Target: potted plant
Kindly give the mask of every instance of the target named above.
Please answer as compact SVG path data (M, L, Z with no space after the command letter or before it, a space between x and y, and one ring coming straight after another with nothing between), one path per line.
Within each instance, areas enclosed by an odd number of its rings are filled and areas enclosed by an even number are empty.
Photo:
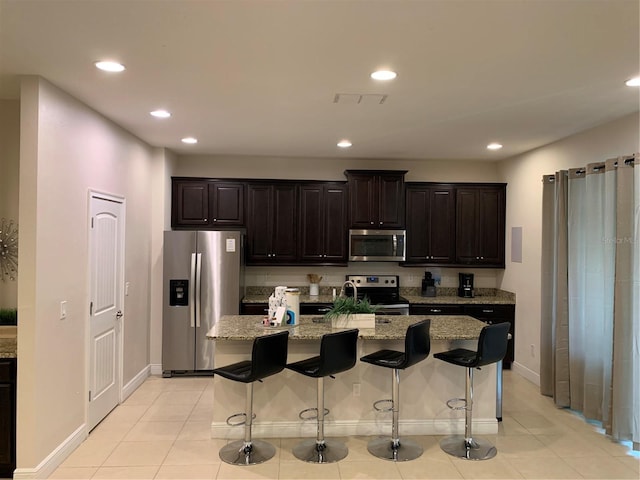
M333 328L375 328L375 312L378 307L371 305L367 297L360 300L354 297L340 296L334 302L333 306L325 315L326 319L331 321Z

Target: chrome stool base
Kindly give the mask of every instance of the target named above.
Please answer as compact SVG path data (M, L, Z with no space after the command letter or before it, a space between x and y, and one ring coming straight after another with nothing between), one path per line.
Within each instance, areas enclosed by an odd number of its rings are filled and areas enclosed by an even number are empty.
M219 451L219 455L222 461L229 464L236 465L253 465L262 463L274 457L276 451L274 446L267 442L260 440L253 440L248 444L242 440L238 440L227 444Z
M409 439L404 438L396 443L389 437L382 437L370 441L367 446L368 451L374 456L382 459L394 461L409 461L419 458L423 453L423 449L421 445Z
M348 453L348 448L343 442L329 439L325 439L323 443L319 443L314 439L309 439L299 443L293 448L292 452L295 457L300 460L311 463L321 464L338 462L346 457Z
M491 443L486 440L479 438L472 438L468 442L462 434L443 438L440 443L441 449L448 454L459 458L471 460L487 460L496 456L498 450Z

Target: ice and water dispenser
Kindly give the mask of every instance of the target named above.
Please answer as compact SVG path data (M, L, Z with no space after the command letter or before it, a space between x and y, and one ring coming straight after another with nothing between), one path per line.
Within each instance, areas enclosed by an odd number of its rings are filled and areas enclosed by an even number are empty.
M188 298L189 300L189 280L175 279L171 279L169 282L169 306L189 306Z

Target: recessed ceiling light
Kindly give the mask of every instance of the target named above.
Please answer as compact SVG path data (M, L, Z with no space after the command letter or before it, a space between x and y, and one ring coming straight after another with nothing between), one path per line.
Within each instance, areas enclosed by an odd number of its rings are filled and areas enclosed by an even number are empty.
M125 70L125 66L117 62L111 61L99 61L94 63L98 69L109 72L121 72Z
M396 78L397 77L397 73L393 71L387 70L381 70L373 72L370 76L374 79L379 80L391 80Z
M169 118L171 115L171 113L166 110L160 109L159 110L155 110L150 112L150 115L159 118Z
M491 143L487 145L487 149L494 150L498 150L504 147L502 146L504 145L497 143Z
M629 86L635 87L636 86L640 86L640 77L635 77L630 79L625 82L626 85Z
M181 139L182 142L188 144L195 144L199 141L196 138L192 137L186 137Z
M344 139L337 143L338 148L339 147L342 148L348 148L352 146L352 143L348 140Z

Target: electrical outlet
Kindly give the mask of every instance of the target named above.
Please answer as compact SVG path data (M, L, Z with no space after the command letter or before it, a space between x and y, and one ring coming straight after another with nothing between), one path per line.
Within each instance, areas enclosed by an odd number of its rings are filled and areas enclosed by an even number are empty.
M353 396L355 397L359 397L361 393L361 384L359 383L354 383L353 386Z

